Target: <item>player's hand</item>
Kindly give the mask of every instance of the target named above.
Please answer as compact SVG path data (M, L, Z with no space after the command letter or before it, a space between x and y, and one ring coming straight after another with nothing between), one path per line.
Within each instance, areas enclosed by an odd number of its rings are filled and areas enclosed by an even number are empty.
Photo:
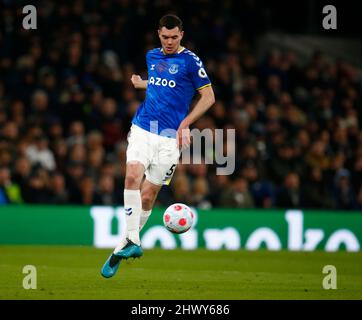
M177 137L176 135L177 143L180 150L185 149L189 147L191 143L191 138L189 126L187 123L182 122L179 127L177 133Z
M142 78L138 75L133 74L131 78L131 81L134 86L137 90L137 88L142 88L143 86L143 82Z

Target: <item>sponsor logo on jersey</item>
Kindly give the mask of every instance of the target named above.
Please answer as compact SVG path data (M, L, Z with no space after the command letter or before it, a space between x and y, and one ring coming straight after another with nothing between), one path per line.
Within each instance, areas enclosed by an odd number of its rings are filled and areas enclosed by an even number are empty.
M151 85L167 87L174 88L176 86L176 82L174 80L170 80L158 77L150 77L148 81L148 84Z

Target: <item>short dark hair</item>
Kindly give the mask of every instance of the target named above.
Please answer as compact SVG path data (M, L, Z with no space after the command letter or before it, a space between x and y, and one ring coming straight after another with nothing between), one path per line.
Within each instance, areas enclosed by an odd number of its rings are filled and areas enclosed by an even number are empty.
M177 16L173 14L167 14L162 17L159 22L159 28L160 30L163 26L164 27L168 29L172 29L176 27L178 27L181 32L183 28L183 24L180 18Z

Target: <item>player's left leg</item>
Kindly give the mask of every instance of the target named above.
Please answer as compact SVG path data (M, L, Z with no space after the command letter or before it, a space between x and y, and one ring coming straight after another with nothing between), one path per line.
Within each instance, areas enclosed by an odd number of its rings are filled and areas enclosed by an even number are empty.
M152 209L158 194L162 186L161 185L157 185L152 183L146 179L144 179L144 180L141 187L141 191L142 209L140 220L140 225L139 230L143 230L142 229L146 223L152 212Z
M166 151L161 144L161 146L158 151L161 155L160 154L156 162L151 164L147 171L146 169L145 176L146 176L142 184L141 189L142 210L141 214L140 223L140 230L143 228L151 214L157 196L163 185L169 185L176 168L179 156L179 152L177 148L169 148L170 140L166 140L168 144L166 144ZM174 142L172 139L171 141L173 144Z

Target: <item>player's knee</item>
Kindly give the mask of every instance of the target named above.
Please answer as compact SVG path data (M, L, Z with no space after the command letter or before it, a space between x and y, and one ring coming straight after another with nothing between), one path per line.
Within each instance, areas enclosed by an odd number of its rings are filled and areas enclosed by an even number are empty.
M144 192L143 191L141 195L142 199L142 207L145 208L152 208L155 198L157 194L157 193L154 192L150 190L148 190Z
M153 203L153 198L149 195L147 195L142 197L142 208L148 208L152 207Z
M125 179L125 188L128 189L136 189L140 187L141 179L141 178L136 175L138 174L132 173L128 173Z

